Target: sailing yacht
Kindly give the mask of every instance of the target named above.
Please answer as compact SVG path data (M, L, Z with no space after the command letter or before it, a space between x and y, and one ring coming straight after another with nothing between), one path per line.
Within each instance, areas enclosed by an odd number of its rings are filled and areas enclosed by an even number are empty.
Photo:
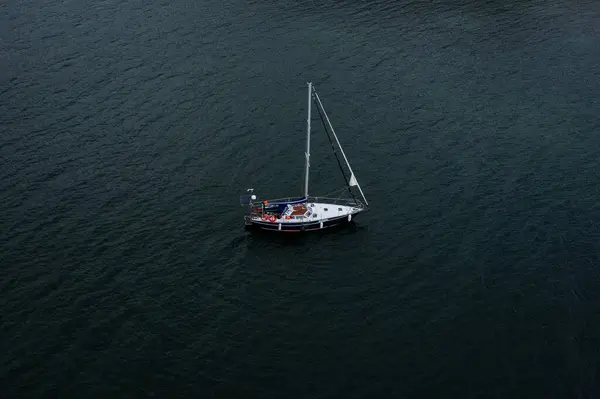
M246 228L256 228L264 230L283 232L300 232L317 231L353 222L359 213L365 211L368 207L368 203L345 154L324 108L320 98L312 83L308 81L308 105L304 181L304 194L298 197L260 200L254 193L254 189L248 189L249 194L240 197L240 204L247 208L244 218ZM347 189L349 196L332 198L309 195L309 177L310 163L312 106L313 101L326 131L346 183L343 192ZM348 179L337 154L331 136L333 136L349 172L350 178ZM357 199L352 189L357 189L361 196L362 200ZM330 137L327 126L332 133Z

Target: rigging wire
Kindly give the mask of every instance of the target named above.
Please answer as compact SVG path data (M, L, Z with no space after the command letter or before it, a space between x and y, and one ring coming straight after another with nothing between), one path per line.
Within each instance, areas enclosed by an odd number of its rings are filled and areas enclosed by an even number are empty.
M343 168L336 151L335 147L331 138L329 132L322 114L318 103L315 101L315 105L326 133L332 148L334 154L345 181L348 191L354 200L356 201L356 199L350 188L349 183L347 179ZM313 94L312 98L315 100L314 94Z
M341 194L342 191L345 191L346 188L344 187L345 188L340 188L333 191L324 195L323 197L330 197L331 195L340 194Z

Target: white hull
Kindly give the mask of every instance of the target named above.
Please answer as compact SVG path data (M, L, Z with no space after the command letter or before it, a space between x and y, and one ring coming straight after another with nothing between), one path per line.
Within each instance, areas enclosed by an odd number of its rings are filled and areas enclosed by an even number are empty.
M359 207L355 207L330 203L306 203L306 213L293 215L284 213L280 214L262 214L250 215L246 217L246 225L249 227L257 227L264 230L287 232L317 231L348 223L352 223L356 217L363 209Z

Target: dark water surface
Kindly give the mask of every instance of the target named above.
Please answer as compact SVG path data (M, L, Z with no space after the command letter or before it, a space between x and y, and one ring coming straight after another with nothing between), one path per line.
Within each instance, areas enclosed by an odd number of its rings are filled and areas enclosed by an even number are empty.
M0 5L0 262L0 392L2 397L128 397L329 398L405 397L588 398L600 396L600 213L598 160L600 156L600 2L535 1L300 1L176 0L171 2L28 0ZM250 186L262 197L301 194L307 79L314 82L371 206L352 229L291 240L245 233L238 198ZM344 185L322 129L314 123L311 194L325 194Z

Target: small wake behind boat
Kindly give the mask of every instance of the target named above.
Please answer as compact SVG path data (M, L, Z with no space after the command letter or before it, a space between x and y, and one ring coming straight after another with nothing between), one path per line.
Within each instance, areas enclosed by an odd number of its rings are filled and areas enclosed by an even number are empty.
M316 231L353 222L357 215L367 209L368 205L367 201L337 137L320 99L311 82L308 82L308 107L305 170L304 196L291 198L258 200L252 189L246 190L252 194L239 197L241 205L247 207L247 211L244 217L246 228L255 228L283 232L295 232ZM333 198L309 196L310 143L311 133L312 104L313 100L320 117L345 180L348 193L348 198L337 197ZM350 179L348 180L336 151L334 143L329 134L328 127L330 131L350 173ZM357 199L351 188L356 188L359 192L363 201Z

